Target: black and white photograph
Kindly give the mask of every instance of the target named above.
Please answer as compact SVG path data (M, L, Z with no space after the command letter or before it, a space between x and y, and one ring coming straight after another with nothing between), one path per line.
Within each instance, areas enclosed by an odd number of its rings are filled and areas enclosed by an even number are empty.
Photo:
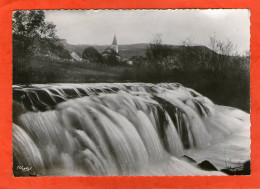
M18 177L97 176L174 176L251 175L250 144L250 11L246 9L133 9L101 10L14 10L12 17L12 53L13 75L12 85L13 101L12 118L13 176Z

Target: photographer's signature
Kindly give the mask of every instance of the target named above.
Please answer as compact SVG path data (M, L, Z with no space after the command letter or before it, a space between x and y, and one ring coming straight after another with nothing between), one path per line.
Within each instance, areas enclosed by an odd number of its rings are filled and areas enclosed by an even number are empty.
M33 169L31 168L33 167L26 167L19 165L15 168L22 171L23 172L28 172Z

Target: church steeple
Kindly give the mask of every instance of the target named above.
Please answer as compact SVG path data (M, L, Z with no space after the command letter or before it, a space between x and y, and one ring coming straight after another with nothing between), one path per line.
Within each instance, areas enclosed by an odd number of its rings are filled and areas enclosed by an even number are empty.
M112 47L118 54L118 47L116 35L114 35L113 41L111 45L111 49Z
M116 36L115 34L113 40L112 45L117 45L117 41Z

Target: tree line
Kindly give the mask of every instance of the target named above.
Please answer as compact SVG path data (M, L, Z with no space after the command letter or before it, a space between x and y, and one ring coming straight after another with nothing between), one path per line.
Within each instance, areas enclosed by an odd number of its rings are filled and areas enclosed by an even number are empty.
M210 41L209 48L192 44L191 40L187 40L183 42L182 46L175 47L170 45L163 44L160 35L156 35L154 39L147 48L146 55L147 59L146 64L140 65L133 77L138 81L153 82L179 82L198 91L212 99L215 103L237 107L247 111L250 109L250 59L249 54L242 56L237 53L234 45L229 41L221 41L214 36L210 36ZM132 75L129 73L124 73L127 74Z

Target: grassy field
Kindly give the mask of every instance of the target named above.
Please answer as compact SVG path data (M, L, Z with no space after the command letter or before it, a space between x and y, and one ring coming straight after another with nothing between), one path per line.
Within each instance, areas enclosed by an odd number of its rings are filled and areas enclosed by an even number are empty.
M68 60L51 60L46 57L34 57L26 61L26 66L29 68L25 71L20 71L23 60L19 59L15 60L14 66L13 79L13 84L44 83L68 83L91 82L115 82L122 79L122 74L128 70L134 69L126 65L120 66L110 66L103 64L96 64L84 62L79 62Z

